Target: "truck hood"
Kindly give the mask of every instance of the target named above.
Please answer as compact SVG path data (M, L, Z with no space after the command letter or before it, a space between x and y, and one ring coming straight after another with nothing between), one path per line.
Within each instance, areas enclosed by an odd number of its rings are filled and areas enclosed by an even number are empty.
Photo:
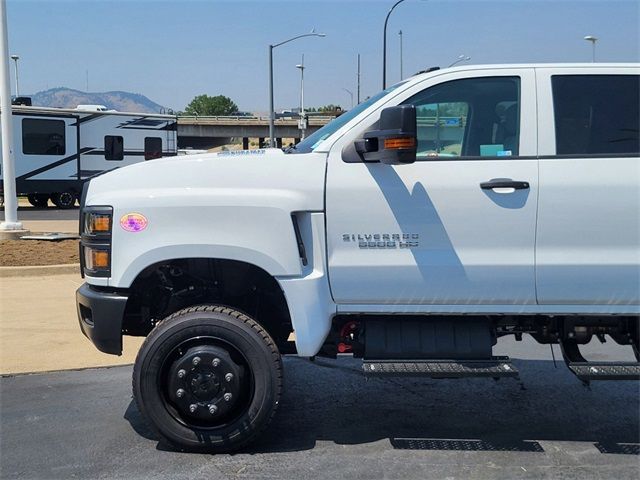
M254 202L261 206L275 202L277 207L293 211L320 211L324 209L324 182L326 166L326 154L317 153L301 154L285 154L281 149L260 149L245 151L232 151L172 157L142 162L114 170L91 180L85 201L85 205L101 205L122 206L129 209L150 206L193 207L209 205L213 202L235 202L239 205Z

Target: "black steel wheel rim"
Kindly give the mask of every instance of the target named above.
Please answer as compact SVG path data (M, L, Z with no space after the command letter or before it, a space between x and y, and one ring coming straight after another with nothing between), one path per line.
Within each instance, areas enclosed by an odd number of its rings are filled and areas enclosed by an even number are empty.
M174 346L164 360L158 372L157 382L160 398L165 409L174 420L187 427L207 430L220 429L234 422L246 412L254 397L255 383L252 369L245 355L228 341L214 336L198 336L185 340Z
M75 201L75 197L72 193L68 192L63 192L59 194L58 199L59 203L63 206L69 206L73 205Z

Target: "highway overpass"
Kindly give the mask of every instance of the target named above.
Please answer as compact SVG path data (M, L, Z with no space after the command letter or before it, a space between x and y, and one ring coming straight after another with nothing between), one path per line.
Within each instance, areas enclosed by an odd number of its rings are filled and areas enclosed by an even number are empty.
M242 138L244 149L249 149L252 141L259 146L269 139L269 117L233 116L213 116L209 117L187 116L179 116L178 121L178 148L185 148L191 147L195 149L210 148L230 143L232 138ZM282 139L300 139L301 133L298 123L298 118L280 118L275 120L275 131L274 135L278 146L282 147ZM324 116L310 116L305 134L309 135L328 123L334 117Z

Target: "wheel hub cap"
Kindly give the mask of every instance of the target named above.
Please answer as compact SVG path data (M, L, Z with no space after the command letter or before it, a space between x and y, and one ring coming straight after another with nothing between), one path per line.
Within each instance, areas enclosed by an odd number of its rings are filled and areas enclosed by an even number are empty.
M227 350L221 347L209 345L191 347L181 356L174 361L168 373L168 396L173 405L177 408L181 415L207 422L217 422L232 410L241 397L244 373L244 368L233 361Z

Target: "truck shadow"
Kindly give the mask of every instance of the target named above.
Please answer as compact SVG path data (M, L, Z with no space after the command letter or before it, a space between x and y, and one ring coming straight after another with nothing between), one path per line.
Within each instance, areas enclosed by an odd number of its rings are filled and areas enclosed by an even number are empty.
M586 389L562 364L555 370L552 361L534 360L514 360L521 373L520 380L504 379L498 382L488 379L438 380L419 378L365 378L360 372L360 361L351 358L319 359L314 362L295 357L286 357L285 391L277 414L267 431L254 443L242 452L251 454L313 450L318 442L331 442L343 445L360 445L387 440L393 449L482 451L544 452L543 441L589 442L602 453L640 455L640 404L636 382L600 382ZM124 415L137 433L148 439L157 441L132 401ZM157 449L172 450L159 441Z

